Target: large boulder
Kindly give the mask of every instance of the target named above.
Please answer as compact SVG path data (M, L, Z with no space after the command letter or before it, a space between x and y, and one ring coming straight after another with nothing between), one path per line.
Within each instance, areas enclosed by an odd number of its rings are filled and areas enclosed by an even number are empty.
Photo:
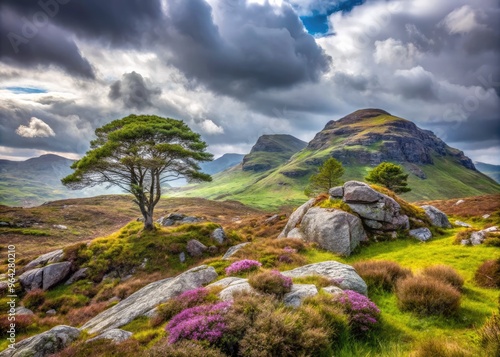
M60 262L62 259L64 254L63 250L59 249L61 250L56 250L42 255L27 264L22 270L26 271L30 270L39 266L43 266L48 264Z
M303 235L304 240L317 243L322 248L348 257L359 244L359 243L367 239L361 220L358 217L344 211L335 209L325 209L317 207L313 207L308 210L301 221L300 231Z
M426 215L429 219L432 225L437 227L446 228L451 228L451 225L446 214L441 211L435 207L430 205L422 205L424 206L420 206L424 209Z
M213 267L203 265L198 267L191 269L173 278L169 278L154 282L146 286L107 310L94 317L82 326L82 329L86 330L91 334L100 332L125 325L139 316L145 315L155 309L157 305L165 302L172 298L177 296L185 291L197 288L209 283L217 278L217 273Z
M15 344L14 349L9 348L0 353L0 357L43 357L51 355L58 352L63 349L80 336L81 332L79 329L69 326L61 325L53 328L43 333L30 337Z
M296 268L288 271L282 272L283 275L294 278L295 277L301 277L315 275L321 275L333 281L342 289L347 290L345 289L353 290L363 295L367 295L367 286L361 277L360 277L352 266L333 261L326 261L319 263L311 264Z
M217 242L218 244L222 244L224 243L226 239L226 235L222 227L218 227L220 228L216 228L211 234L211 238Z
M423 242L424 242L432 238L432 233L429 229L424 227L425 228L420 228L414 229L409 231L409 235Z
M19 275L19 280L24 289L28 291L35 289L40 289L47 290L61 282L70 274L72 264L69 262L61 262L59 263L52 264L41 268L37 268L24 272L20 277Z
M343 200L347 203L372 203L377 202L383 197L381 193L377 192L366 184L358 181L349 181L344 184L343 195Z
M309 200L298 208L291 214L289 219L286 225L283 230L278 237L279 238L283 238L287 237L289 232L297 226L302 220L302 219L307 212L313 205L315 201L315 199L314 198Z

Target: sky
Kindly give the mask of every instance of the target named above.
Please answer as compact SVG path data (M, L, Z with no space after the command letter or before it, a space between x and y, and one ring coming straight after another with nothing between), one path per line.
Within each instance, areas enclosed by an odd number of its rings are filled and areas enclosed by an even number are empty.
M331 120L336 120L358 109L379 108L413 121L422 128L431 130L451 146L458 148L474 160L500 165L500 4L496 0L111 0L1 0L0 5L0 159L20 160L52 152L72 158L81 157L88 149L96 128L130 114L152 114L183 120L209 144L208 150L217 157L228 152L247 153L262 134L291 134L307 142Z

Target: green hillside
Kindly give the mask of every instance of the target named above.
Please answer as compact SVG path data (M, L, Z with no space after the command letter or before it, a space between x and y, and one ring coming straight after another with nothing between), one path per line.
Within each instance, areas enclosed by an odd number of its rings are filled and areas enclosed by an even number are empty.
M246 162L214 176L212 182L199 185L191 185L169 194L176 196L201 197L218 200L225 199L237 200L249 205L266 209L271 209L285 205L296 205L306 199L303 191L311 174L328 158L332 156L341 161L345 169L344 180L363 180L370 169L385 160L404 166L409 175L409 185L412 191L401 196L410 201L455 198L500 192L500 185L489 177L476 170L471 160L460 151L448 146L431 132L419 128L411 121L397 117L376 108L357 111L339 120L329 122L306 147L287 159L282 152L270 151L258 144L246 158ZM245 163L251 163L249 170Z

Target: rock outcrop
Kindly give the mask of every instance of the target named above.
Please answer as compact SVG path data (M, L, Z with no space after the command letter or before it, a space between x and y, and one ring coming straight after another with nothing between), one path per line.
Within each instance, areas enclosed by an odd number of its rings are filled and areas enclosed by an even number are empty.
M132 332L126 331L119 329L110 329L99 335L93 338L86 341L87 343L98 340L103 339L109 340L114 342L117 343L122 342L128 339L132 336Z
M424 206L420 206L424 209L426 215L429 219L432 225L437 227L444 228L451 228L451 225L446 214L441 211L435 207L430 205L422 205Z
M302 219L307 212L313 205L315 201L315 199L310 199L305 203L295 210L290 216L288 221L280 235L279 234L278 238L283 238L288 237L288 233L294 229L302 220Z
M43 357L51 355L58 352L63 349L80 336L81 332L79 329L69 326L61 325L53 328L43 333L30 337L15 344L15 349L7 349L0 353L0 357Z
M204 252L208 249L205 245L197 240L193 239L187 242L186 249L189 255L193 257L198 257L202 256Z
M217 278L217 274L214 268L203 265L189 270L181 274L174 278L169 278L154 282L146 286L120 302L116 305L96 316L82 326L82 329L86 330L91 334L105 331L114 328L118 328L128 323L137 317L144 315L155 309L156 306L180 294L185 291L197 288L209 283Z
M247 242L244 242L246 243L241 243L237 245L230 247L224 255L222 259L225 260L227 260L235 254L245 246L251 243Z
M461 242L462 245L472 245L474 246L482 244L487 237L488 233L492 233L497 232L499 231L498 227L494 226L479 231L475 231L471 233L469 237L467 239L463 239Z
M199 222L202 220L200 218L186 215L181 213L172 213L168 215L169 216L159 218L156 222L163 226L172 226L176 224L180 224L195 223Z
M409 231L409 235L423 242L424 242L432 238L432 234L430 230L429 229L424 227L425 228L420 228L414 229Z
M44 266L48 264L60 262L63 258L64 253L63 250L57 250L42 255L27 264L26 265L22 270L26 271L30 270L39 266Z
M69 262L61 262L45 266L42 268L36 268L25 272L18 278L23 288L27 291L35 289L40 289L47 290L65 280L70 273L72 264Z

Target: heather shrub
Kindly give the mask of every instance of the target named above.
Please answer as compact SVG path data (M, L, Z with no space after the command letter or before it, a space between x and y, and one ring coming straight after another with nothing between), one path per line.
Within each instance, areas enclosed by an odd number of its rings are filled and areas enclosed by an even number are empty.
M280 239L276 239L272 241L272 245L277 248L285 250L289 250L292 249L296 252L302 252L306 249L306 245L304 241L300 239L294 238L282 238Z
M472 356L470 353L464 350L457 345L446 341L435 339L431 339L423 342L419 344L415 350L409 355L412 357L429 357L433 356L440 357L465 357Z
M147 352L144 356L153 357L162 357L166 356L173 357L226 357L226 355L216 348L200 342L194 341L189 341L180 341L173 345L167 342L161 343L156 345Z
M437 265L433 266L427 267L422 271L422 275L434 278L450 285L454 287L455 289L460 290L462 289L464 283L464 279L460 276L456 270L451 267L444 265Z
M401 310L414 312L423 315L451 315L457 312L460 306L460 293L454 288L448 284L442 281L432 277L422 276L416 276L398 281L396 288L396 294L398 301L398 305Z
M477 269L474 277L475 281L479 286L487 288L500 288L500 257L499 259L486 261L481 265Z
M105 310L108 306L108 302L102 302L98 303L95 303L88 306L80 307L81 308L72 309L67 313L66 317L68 321L71 326L79 326L83 324L101 312Z
M491 316L487 321L480 331L479 334L481 338L481 343L484 350L488 356L500 356L500 308L499 311Z
M411 269L402 268L397 262L379 260L381 261L368 261L358 262L352 265L356 271L363 279L369 287L390 291L394 290L396 282L400 279L403 279L412 275Z
M249 277L248 282L252 288L258 291L267 294L271 294L280 297L291 291L292 283L292 279L283 275L277 270L273 270L255 274Z
M198 306L186 309L174 316L165 328L169 335L168 341L172 344L180 340L185 340L207 341L211 343L215 343L222 338L226 328L225 316L232 303L229 302L221 302L213 304Z
M119 343L113 343L111 347L109 340L101 339L89 342L83 341L79 341L72 344L63 350L55 354L49 355L52 357L102 357L135 356L141 356L141 350L139 342L132 338Z
M247 272L255 270L262 266L263 265L259 262L254 260L245 259L243 260L237 261L233 263L228 267L225 269L226 275L230 276L231 275L236 275L245 272Z
M376 305L367 297L352 290L344 290L344 292L340 294L334 295L333 300L336 305L343 309L343 310L348 317L350 327L352 332L357 335L363 335L374 328L379 323L380 311Z
M39 289L34 289L27 293L25 297L23 299L23 304L26 308L34 310L38 309L45 301L45 293L43 290Z
M60 296L53 299L47 300L44 303L40 308L40 310L45 311L52 309L56 309L59 313L64 314L68 313L72 309L85 306L89 299L85 296L67 295L64 296Z

